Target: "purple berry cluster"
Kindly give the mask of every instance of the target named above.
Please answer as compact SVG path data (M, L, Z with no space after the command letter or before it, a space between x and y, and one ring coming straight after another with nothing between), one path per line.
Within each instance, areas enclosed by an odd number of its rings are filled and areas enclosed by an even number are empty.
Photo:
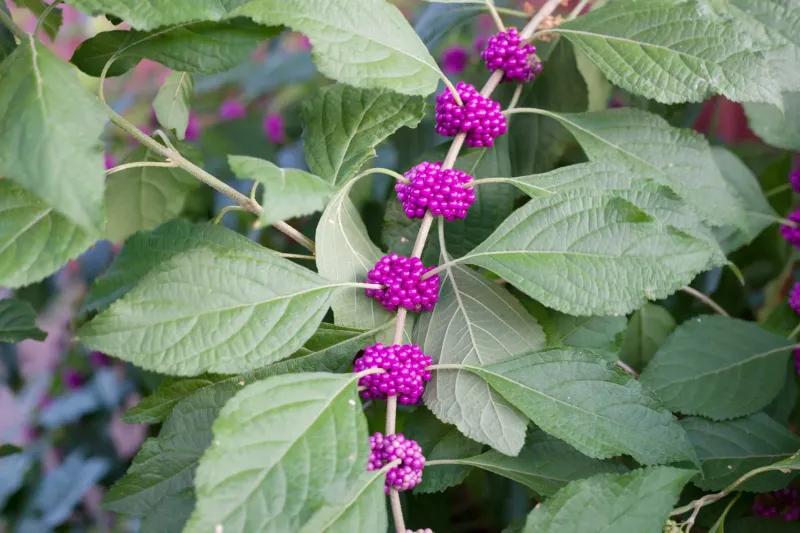
M465 218L469 207L474 203L476 198L473 188L462 186L474 180L471 176L462 171L455 169L442 169L441 162L434 163L424 162L409 170L404 175L411 183L398 183L395 187L398 198L402 203L405 214L410 218L423 218L427 210L434 216L442 216L449 221Z
M533 80L542 70L542 64L535 58L536 49L532 44L523 43L516 28L510 28L506 31L499 33L491 37L481 55L485 62L487 68L491 70L502 70L504 74L504 80L511 81L528 82Z
M781 225L780 231L786 241L787 241L796 247L800 247L800 227L794 227L787 225ZM788 220L797 224L800 226L800 211L795 211L787 217Z
M400 345L386 346L379 343L365 348L363 354L354 362L354 372L360 372L372 368L381 368L387 371L383 373L367 375L359 379L359 386L367 388L360 393L364 399L381 399L385 400L390 396L397 396L400 404L417 404L424 390L425 383L431 380L431 372L425 369L433 364L433 360L422 352L419 345Z
M781 490L758 496L752 508L753 512L756 516L767 518L781 519L787 521L800 521L800 494L797 488L786 488Z
M466 133L465 143L470 147L492 147L495 139L506 132L507 128L506 120L499 103L479 94L473 85L462 82L458 82L456 89L464 105L459 107L449 89L436 97L436 132L443 136L454 136L460 133Z
M794 191L800 194L800 169L797 169L789 174L789 180L791 184Z
M369 440L371 451L367 470L379 470L393 461L400 460L400 464L389 469L386 474L385 491L387 495L391 487L400 491L409 490L421 482L425 460L421 448L417 442L406 438L403 434L384 435L380 433L374 433Z
M404 257L393 253L382 258L368 274L367 283L384 285L381 289L366 289L366 295L375 299L388 311L393 311L400 307L417 312L424 310L432 310L438 299L440 280L439 275L433 275L423 280L422 276L435 267L425 267L420 259L415 257Z
M789 294L789 299L788 301L790 306L795 312L800 313L800 282L797 282L791 290Z

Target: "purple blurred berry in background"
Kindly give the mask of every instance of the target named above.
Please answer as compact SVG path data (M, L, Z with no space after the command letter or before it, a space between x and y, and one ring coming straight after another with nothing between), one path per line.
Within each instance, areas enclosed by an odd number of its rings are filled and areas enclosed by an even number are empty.
M272 144L283 144L286 142L285 121L282 115L278 113L268 113L263 120L263 129L266 137Z
M235 120L244 118L247 114L246 106L241 102L234 98L228 98L223 101L218 110L218 117L222 120Z
M446 48L442 53L440 60L442 71L446 74L459 74L463 72L469 62L469 53L465 47L458 45Z

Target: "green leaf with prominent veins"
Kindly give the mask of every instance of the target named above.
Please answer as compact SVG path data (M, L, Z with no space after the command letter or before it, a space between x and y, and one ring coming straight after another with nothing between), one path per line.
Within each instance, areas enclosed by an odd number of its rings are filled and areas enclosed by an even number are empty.
M194 93L194 84L192 74L187 72L176 71L169 74L160 89L153 103L153 108L160 124L166 128L174 131L178 140L183 140L189 123L191 101Z
M784 383L791 342L762 328L758 324L721 316L704 316L680 325L657 353L640 377L640 381L655 392L671 410L689 415L699 415L718 420L734 418L752 413L764 407L778 394Z
M800 151L800 91L796 92L787 92L782 95L784 104L782 110L777 107L763 104L745 104L745 110L749 120L749 126L763 141L770 145L792 151Z
M754 53L752 39L735 28L734 24L720 18L696 0L679 2L660 0L618 0L604 7L565 23L547 32L565 36L602 70L611 82L626 90L665 103L699 102L714 94L721 94L734 101L780 103L779 86L762 55Z
M329 281L243 238L236 247L199 247L180 250L147 272L126 295L97 316L79 331L81 342L89 347L115 356L150 370L173 375L193 376L205 372L228 373L246 372L287 357L296 351L314 333L327 310L334 291L344 284ZM195 231L203 233L205 226L199 226Z
M462 365L468 370L485 379L489 385L534 422L539 428L571 445L588 456L602 459L624 454L630 455L642 464L658 464L681 460L696 460L687 436L674 417L661 403L655 395L630 376L592 352L566 348L555 348L518 356L505 362L484 366Z
M358 87L369 88L386 88L402 94L426 96L435 91L442 75L435 61L398 8L383 0L251 0L235 11L235 15L246 16L265 24L283 24L309 37L315 62L321 72L332 79Z
M381 251L370 239L360 215L348 196L354 182L350 182L337 193L329 203L321 217L316 230L316 261L318 272L326 278L342 282L365 282L369 270L373 268L383 255ZM394 314L387 311L375 300L366 296L363 288L346 288L335 295L332 301L335 324L343 326L364 329L372 329L392 319Z
M262 208L261 220L267 224L307 215L323 210L328 200L334 193L334 189L329 183L317 176L297 169L283 169L268 161L252 157L240 156L229 156L228 161L235 175L242 179L255 180L264 186L261 201Z
M108 71L107 76L118 76L130 70L143 59L150 59L178 71L204 73L209 74L228 70L248 59L259 44L279 33L282 29L274 24L262 26L245 19L239 19L220 22L194 21L149 32L114 30L100 33L82 43L74 52L71 62L88 75L98 77L109 60L116 55L116 59Z
M134 28L148 30L162 27L173 24L198 20L217 21L227 17L237 8L250 0L150 0L145 3L126 0L70 0L70 4L80 11L95 15L102 15L106 14L115 16L130 24Z
M0 286L14 288L37 282L55 272L71 259L75 258L91 246L95 239L83 229L49 206L36 196L9 179L0 179L0 218L3 222L0 226Z
M36 326L36 313L32 306L26 301L13 299L4 299L0 301L0 343L16 343L26 339L31 339L41 341L45 339L47 334Z
M439 299L433 311L422 314L414 333L414 340L435 363L481 366L504 361L522 353L545 347L545 335L537 322L508 291L471 269L455 265L443 271ZM435 372L425 391L424 400L431 411L444 422L453 424L469 438L487 444L507 455L516 455L524 444L527 419L479 377L465 370Z
M690 130L671 127L663 118L640 110L630 109L613 109L592 113L568 114L542 113L559 121L574 134L591 161L615 163L627 167L636 175L641 175L671 189L706 220L715 225L733 225L746 229L745 205L723 178L716 165L707 141L700 135Z
M366 469L369 447L366 421L357 392L357 376L311 373L273 377L245 387L225 405L213 427L213 442L201 460L195 481L198 503L184 533L205 533L221 527L228 533L247 533L256 530L262 533L301 531L313 524L321 527L308 531L346 531L339 526L329 527L331 515L357 526L347 531L370 533L386 528L385 506L381 505L362 505L364 497L372 504L380 483L365 482L361 475ZM348 488L363 488L362 497L342 498ZM337 513L330 511L338 503Z
M121 242L138 231L152 229L178 216L181 212L191 192L199 186L200 182L184 170L180 168L141 166L118 171L108 177L105 196L107 209L115 216L110 217L106 226L105 237L113 242ZM139 146L124 158L121 164L160 162L164 159L150 151L145 146Z
M82 85L73 69L40 43L28 35L14 52L0 64L0 175L16 181L72 221L85 229L95 233L102 231L105 221L103 202L104 181L102 147L99 138L108 119L101 105Z
M695 471L666 467L651 467L620 475L602 474L587 479L572 482L530 513L523 533L661 533L673 507L677 502L682 488L694 475Z
M491 450L481 455L453 461L460 465L468 465L486 470L521 483L543 497L550 497L569 482L602 473L621 473L626 471L625 466L618 462L597 460L586 456L564 442L539 430L530 430L525 445L517 457L507 456L495 450ZM439 466L431 466L426 469L425 476L435 469L444 468Z
M379 471L363 472L357 479L345 486L334 485L326 496L326 504L315 513L303 526L297 533L369 533L386 531L388 524L385 508L386 498L384 492L385 473Z
M695 484L706 491L719 491L730 485L747 472L770 464L793 455L800 449L800 438L763 413L756 413L747 417L723 422L717 422L697 417L688 417L681 420L681 424L686 431L696 451L702 467L702 475L693 480ZM752 477L736 489L753 492L767 492L782 489L795 478L780 472L771 472Z
M544 305L572 315L618 315L632 311L647 301L664 298L692 280L696 274L724 261L716 244L689 234L684 229L659 222L631 201L603 191L581 190L533 199L511 215L487 240L459 260L489 269ZM641 192L635 202L644 203L657 200L658 192Z
M361 89L342 84L336 84L321 89L316 96L304 104L302 111L304 149L309 167L313 172L335 187L340 187L355 176L364 165L377 154L374 148L402 126L415 127L424 116L424 98L399 94L385 89Z
M632 315L624 334L622 346L620 352L620 359L640 373L649 363L654 355L667 339L677 325L675 320L665 308L655 304L648 303Z

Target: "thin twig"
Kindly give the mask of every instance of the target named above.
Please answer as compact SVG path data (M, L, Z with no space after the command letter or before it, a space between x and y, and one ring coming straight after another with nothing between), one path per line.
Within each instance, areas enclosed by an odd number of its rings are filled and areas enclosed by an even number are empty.
M278 252L277 254L281 257L289 259L310 260L315 261L316 257L312 255L295 254L289 253L284 253Z
M789 334L787 337L787 341L795 338L800 332L800 324L798 324Z
M179 166L173 162L133 162L116 166L110 169L106 170L106 175L108 175L133 168L150 167L177 168Z
M616 365L624 371L629 374L635 378L639 378L639 373L637 372L631 367L627 364L621 360L617 360Z
M225 214L234 211L245 211L241 206L237 205L230 205L222 208L218 214L212 219L211 224L220 224Z
M500 32L504 32L506 29L502 20L494 4L494 0L485 0L485 4L497 28Z
M581 0L570 13L565 20L572 20L577 17L588 4L592 0Z
M693 296L704 303L715 311L719 314L728 317L730 316L723 308L712 299L708 296L693 288L689 286L683 286L680 290L684 292Z

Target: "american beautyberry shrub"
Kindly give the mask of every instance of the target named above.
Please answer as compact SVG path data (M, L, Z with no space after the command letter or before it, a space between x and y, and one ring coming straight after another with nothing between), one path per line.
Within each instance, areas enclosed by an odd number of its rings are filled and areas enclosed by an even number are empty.
M421 483L425 461L421 448L417 442L406 438L403 434L384 435L380 433L375 433L369 439L371 451L367 470L378 470L398 460L400 463L388 469L386 475L385 490L387 494L391 488L400 491L406 491Z
M353 372L359 373L369 369L382 369L386 372L366 375L359 380L359 386L364 388L360 395L365 399L381 399L385 400L390 396L396 396L401 404L416 404L424 391L424 385L432 379L431 371L426 369L433 364L433 360L422 352L419 345L401 345L385 346L379 343L365 348L363 354L355 360Z
M795 247L800 247L800 211L794 211L786 218L791 222L797 224L798 227L787 225L782 225L780 229L781 233L786 241Z
M379 302L387 311L393 311L400 307L416 312L432 310L438 299L440 280L438 273L423 279L424 275L436 267L425 267L420 259L416 257L405 257L395 254L391 254L382 258L367 274L367 279L369 283L381 285L381 288L370 288L365 290L365 294Z
M499 33L489 38L485 49L481 52L481 56L484 60L487 70L502 70L504 74L504 81L531 82L542 70L542 64L536 58L536 49L532 44L522 42L516 28L510 28L506 31Z
M436 96L436 132L443 136L454 136L460 133L466 134L465 144L469 147L491 147L498 137L506 133L507 129L506 119L501 110L500 104L480 94L475 87L464 82L459 82L455 87L464 105L458 105L451 91L446 91Z
M404 211L409 218L423 218L426 212L430 212L433 216L440 216L449 221L466 218L468 209L476 201L475 192L471 186L466 186L474 179L461 170L453 169L442 169L441 163L433 163L423 162L409 170L403 175L411 182L408 184L400 182L394 187L398 198L402 203Z

